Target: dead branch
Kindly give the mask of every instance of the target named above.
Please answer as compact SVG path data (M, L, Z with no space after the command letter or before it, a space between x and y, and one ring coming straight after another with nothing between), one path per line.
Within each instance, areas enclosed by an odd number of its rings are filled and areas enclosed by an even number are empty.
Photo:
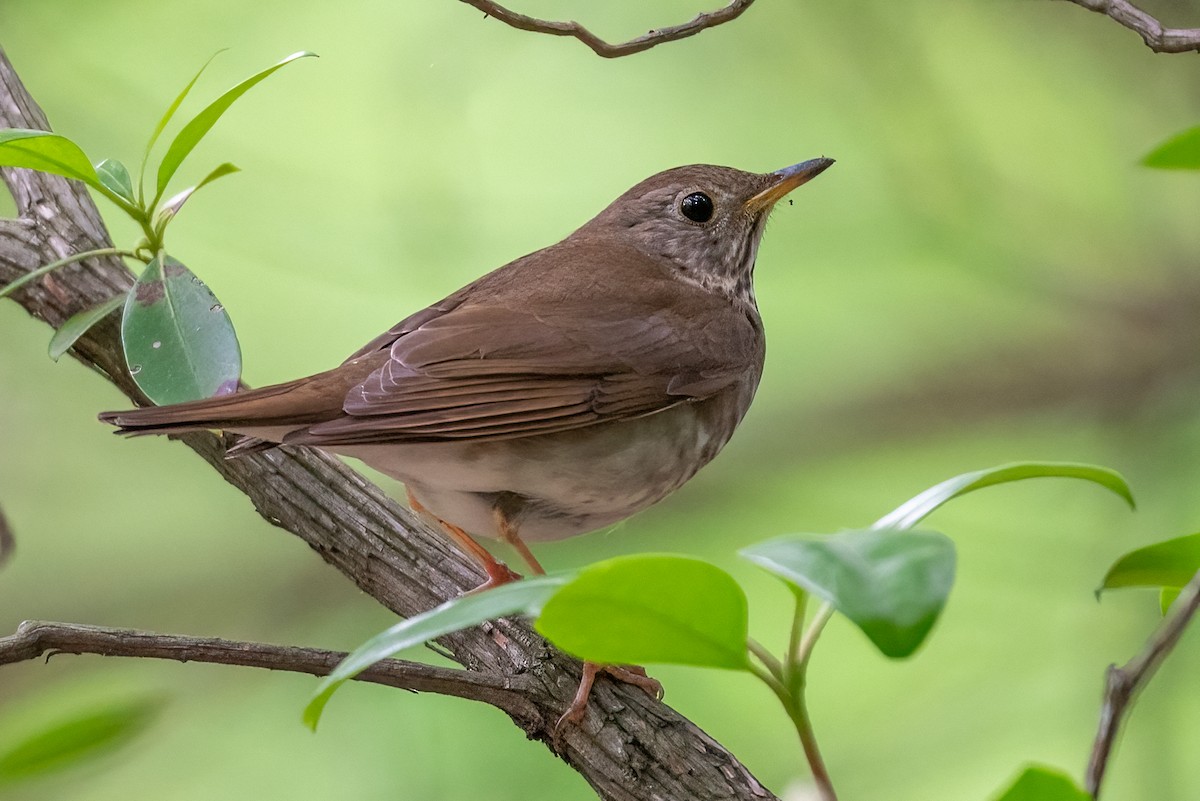
M577 22L573 21L552 21L539 19L515 12L491 0L460 0L510 26L521 30L557 36L573 37L584 43L598 55L605 58L615 58L641 52L661 44L693 36L704 30L718 26L736 19L750 7L755 0L734 0L719 10L700 14L686 23L652 30L646 34L625 42L614 44L605 41Z
M1159 53L1174 53L1200 51L1200 28L1168 28L1154 17L1126 0L1067 0L1070 2L1097 13L1104 14L1119 24L1139 34L1147 46L1152 50Z

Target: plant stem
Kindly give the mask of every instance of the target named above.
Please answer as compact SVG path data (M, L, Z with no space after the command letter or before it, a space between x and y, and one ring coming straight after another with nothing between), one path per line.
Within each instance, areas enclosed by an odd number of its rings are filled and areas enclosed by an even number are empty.
M52 271L64 266L94 257L111 256L120 256L128 258L136 258L133 253L122 249L114 248L102 248L74 254L36 269L18 278L0 289L0 298L6 297L21 287L38 279Z
M820 752L805 702L803 691L793 697L793 705L789 712L797 731L819 793L822 801L837 801L836 793Z
M830 603L826 602L819 608L798 647L796 655L797 670L803 678L814 647L825 626L833 616L834 610Z
M750 671L770 688L781 703L796 729L820 797L821 801L837 801L837 797L819 749L804 699L802 686L800 692L795 694L770 670L751 663ZM761 661L764 657L756 650L764 647L750 639L747 646ZM765 664L773 663L778 666L778 661L767 652L769 660L763 660Z
M759 659L769 672L771 677L776 681L782 684L784 681L784 669L782 664L763 645L752 638L747 638L747 645L749 652Z

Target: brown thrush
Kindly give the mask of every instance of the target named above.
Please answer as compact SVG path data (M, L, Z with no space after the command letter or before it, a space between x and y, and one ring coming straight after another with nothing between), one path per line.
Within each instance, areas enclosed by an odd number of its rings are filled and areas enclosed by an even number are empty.
M819 157L775 172L758 175L720 166L696 165L667 170L639 183L562 241L507 264L404 320L331 370L289 382L210 399L100 415L126 433L167 433L216 428L275 443L310 445L360 460L405 484L412 507L431 516L484 568L488 587L515 577L471 537L496 536L516 547L535 573L543 571L523 542L569 537L613 524L655 503L685 483L725 445L751 404L763 367L765 341L752 283L756 254L769 213L780 198L829 167L834 160ZM581 713L585 687L572 712Z

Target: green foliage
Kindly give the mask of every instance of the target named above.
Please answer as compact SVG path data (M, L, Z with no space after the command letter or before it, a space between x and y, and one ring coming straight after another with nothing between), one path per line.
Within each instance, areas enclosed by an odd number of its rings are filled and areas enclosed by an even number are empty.
M1110 469L1092 465L1060 462L1020 462L963 474L947 480L912 498L875 523L874 528L909 528L952 499L986 487L1033 478L1062 477L1090 481L1108 489L1121 497L1134 509L1135 505L1131 490L1121 475Z
M0 787L74 766L112 751L126 744L145 731L157 717L163 705L159 699L143 698L116 704L97 710L90 710L53 723L44 729L0 751Z
M132 252L109 250L75 254L34 271L0 289L0 298L55 269L97 255L116 255L139 259L147 265L124 305L121 338L132 376L149 398L159 404L196 399L235 389L241 370L240 350L230 318L211 291L181 263L168 256L163 243L169 225L196 190L239 169L226 161L210 171L203 179L160 204L167 186L187 157L237 99L283 66L314 53L298 52L242 81L212 102L182 127L169 146L159 166L154 197L147 205L144 200L144 174L153 147L212 58L201 68L170 105L150 137L143 156L136 186L123 162L105 158L94 168L82 149L70 139L50 132L19 129L0 131L0 166L30 168L82 181L117 205L140 226L144 236ZM123 302L117 299L73 315L53 337L48 351L56 360L96 323Z
M314 53L302 51L293 54L241 82L227 91L198 114L182 128L170 145L159 166L155 202L161 197L175 173L190 153L234 102L251 88L281 68L300 58L315 57ZM174 106L168 113L168 117L174 110Z
M1144 166L1166 169L1200 169L1200 126L1196 126L1176 135L1161 144L1145 156L1142 162Z
M787 582L797 602L790 645L781 660L748 636L746 597L736 581L722 569L693 558L658 554L629 556L602 561L575 573L541 577L458 598L390 628L358 648L320 683L303 716L314 729L325 703L340 684L376 662L406 648L496 616L522 614L536 617L535 627L558 646L586 660L603 663L656 662L748 670L770 687L792 720L811 760L815 741L805 699L807 665L814 646L835 609L854 622L886 657L910 657L925 639L944 606L954 580L956 556L952 541L938 532L908 530L945 503L977 489L1030 478L1071 477L1098 483L1133 504L1132 494L1122 476L1105 468L1073 463L1026 462L967 473L941 483L910 499L867 530L845 531L829 536L786 536L750 546L740 554ZM1069 781L1041 768L1028 770L1003 797L1006 801L1075 799L1060 788L1073 789ZM801 637L809 593L826 601Z
M156 404L162 405L232 393L236 390L241 368L240 349L230 318L208 287L183 264L163 253L150 261L125 300L121 334L129 371L141 390Z
M470 593L449 601L429 611L400 622L372 638L354 650L327 676L323 678L303 714L303 720L310 728L315 729L328 699L344 683L375 663L409 647L423 643L452 632L475 626L485 621L510 615L536 615L552 594L569 580L569 574L539 576L500 586L484 592Z
M56 362L82 335L99 321L113 312L124 307L127 295L118 295L102 303L74 314L59 327L53 335L48 348L49 357Z
M748 633L747 597L730 574L704 561L688 557L646 554L606 560L589 566L557 590L544 605L536 623L537 630L568 652L599 663L668 663L745 670L749 668L746 644Z
M1164 614L1179 593L1179 589L1186 585L1200 569L1200 533L1168 540L1134 550L1120 557L1108 570L1097 593L1107 589L1127 587L1161 587L1160 606Z
M1076 785L1070 777L1056 769L1038 766L1030 766L1023 771L1008 789L994 799L994 801L1091 801L1091 797Z
M822 539L800 534L771 540L744 549L741 554L796 588L822 599L860 628L884 655L893 658L909 657L925 639L944 606L953 583L955 568L955 545L941 533L923 531L902 532L896 528L844 531Z

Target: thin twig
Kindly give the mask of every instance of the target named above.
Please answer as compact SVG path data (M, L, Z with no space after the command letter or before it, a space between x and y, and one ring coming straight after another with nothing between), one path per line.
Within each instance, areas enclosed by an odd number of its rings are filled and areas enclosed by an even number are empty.
M1149 680L1157 668L1175 646L1200 605L1200 571L1198 571L1182 591L1170 609L1167 616L1149 639L1143 651L1123 666L1110 665L1107 672L1103 706L1101 711L1100 722L1087 769L1086 790L1094 798L1098 798L1106 767L1123 718L1140 690Z
M703 13L686 23L652 30L646 34L624 42L614 44L605 41L575 21L554 21L538 19L511 10L491 0L460 0L510 26L521 30L557 36L567 36L576 38L585 44L601 57L614 58L629 55L647 50L660 44L693 36L705 30L734 20L748 9L755 0L733 0L726 6L716 11Z
M1200 28L1167 28L1156 18L1126 0L1067 0L1094 12L1106 15L1121 25L1139 34L1147 46L1152 50L1159 53L1177 53L1195 51L1200 51Z
M212 638L204 638L56 622L26 621L19 625L15 634L0 638L0 665L35 659L44 654L56 655L60 653L164 659L182 662L198 662L296 672L319 676L327 675L346 654L327 650ZM418 692L430 692L484 702L527 720L540 718L539 713L523 694L523 676L512 677L440 667L394 659L385 659L359 674L357 680Z

